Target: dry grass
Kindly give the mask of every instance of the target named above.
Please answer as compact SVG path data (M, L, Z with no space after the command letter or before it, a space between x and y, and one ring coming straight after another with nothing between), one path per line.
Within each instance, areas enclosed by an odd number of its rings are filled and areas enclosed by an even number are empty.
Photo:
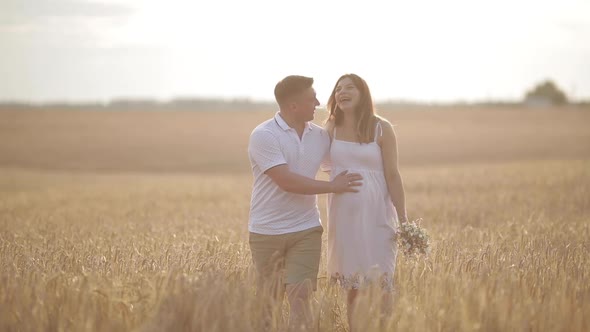
M153 172L249 172L249 167L246 149L250 132L259 123L273 115L274 110L255 112L126 112L26 111L0 112L0 166L64 170L124 172L146 171ZM516 160L575 159L590 157L590 109L464 109L450 110L433 108L404 111L382 111L383 115L397 125L402 166L443 164L504 162ZM325 110L317 110L317 123L327 116Z
M264 314L254 293L246 228L250 193L251 177L243 163L244 141L252 126L269 114L176 114L169 123L165 114L106 114L39 116L32 114L12 115L1 122L0 229L0 331L180 331L261 331ZM397 130L409 161L403 169L410 215L422 218L434 241L430 259L415 261L398 258L396 308L382 330L419 331L590 331L590 145L587 113L573 111L564 116L546 111L533 115L528 111L504 112L494 119L488 111L429 113L390 113L399 125ZM347 327L343 294L327 283L323 258L319 291L315 293L314 312L321 331L344 331ZM446 147L452 157L436 159L438 148L478 132L484 133L482 138L468 140L483 151L465 151L454 145ZM378 331L375 297L367 296L363 324L368 331ZM236 143L218 127L209 124L229 119ZM202 138L219 143L216 148L186 140ZM109 160L116 152L129 157L125 162ZM284 310L276 313L276 326L281 329ZM134 130L124 130L123 124L138 123ZM507 138L490 139L503 129ZM88 132L88 141L71 139ZM84 150L88 147L105 152L97 155ZM174 132L183 137L162 141ZM82 123L95 124L72 133ZM159 128L169 128L152 136L147 134ZM53 151L62 151L60 157L51 158ZM428 137L448 132L446 136Z

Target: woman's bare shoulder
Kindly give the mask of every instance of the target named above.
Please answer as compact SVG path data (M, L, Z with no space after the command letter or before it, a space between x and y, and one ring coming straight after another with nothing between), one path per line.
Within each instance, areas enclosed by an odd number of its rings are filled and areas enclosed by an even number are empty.
M395 125L393 124L387 119L381 116L376 115L376 123L377 121L380 125L384 133L386 132L393 133L394 131L394 127Z
M335 125L335 120L334 118L330 118L326 120L324 126L326 128L333 128Z
M378 142L382 147L384 143L387 147L391 144L396 144L396 140L397 140L395 131L394 130L394 125L388 120L382 117L378 116L377 115L377 120L381 127L381 134L378 138Z
M386 126L393 127L393 126L389 120L379 115L375 115L375 122L381 123L381 126L385 127Z
M324 129L329 133L331 137L333 136L333 132L335 127L335 120L333 119L329 119L325 122L324 127Z

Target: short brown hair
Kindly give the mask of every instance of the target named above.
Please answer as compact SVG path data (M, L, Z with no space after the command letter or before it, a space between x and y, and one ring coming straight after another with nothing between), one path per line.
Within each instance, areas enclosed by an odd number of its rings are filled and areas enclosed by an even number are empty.
M275 97L279 105L282 105L292 97L300 93L309 88L313 85L314 79L310 77L301 76L297 75L291 75L284 78L276 84L274 91Z

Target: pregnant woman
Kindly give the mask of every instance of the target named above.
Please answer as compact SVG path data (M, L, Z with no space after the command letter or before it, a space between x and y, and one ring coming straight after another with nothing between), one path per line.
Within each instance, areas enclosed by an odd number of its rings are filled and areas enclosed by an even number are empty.
M326 123L326 128L331 136L330 160L331 178L345 170L362 174L363 184L355 194L347 193L330 194L328 202L328 222L327 226L328 240L328 272L331 278L338 281L343 288L347 290L347 314L350 327L354 330L354 319L355 299L361 290L371 284L377 284L382 290L382 301L384 313L391 312L392 302L393 278L396 264L397 248L395 243L397 226L399 222L407 221L403 183L398 167L398 157L396 137L392 125L385 119L376 115L368 85L362 78L354 74L347 74L339 77L328 101L329 118Z

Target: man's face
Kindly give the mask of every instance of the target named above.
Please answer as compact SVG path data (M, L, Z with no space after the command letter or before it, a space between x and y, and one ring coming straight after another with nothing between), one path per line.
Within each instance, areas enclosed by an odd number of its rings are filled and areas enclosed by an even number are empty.
M319 106L319 102L316 96L316 93L312 86L302 92L300 95L295 98L294 103L296 113L301 121L310 121L314 119L315 107Z

